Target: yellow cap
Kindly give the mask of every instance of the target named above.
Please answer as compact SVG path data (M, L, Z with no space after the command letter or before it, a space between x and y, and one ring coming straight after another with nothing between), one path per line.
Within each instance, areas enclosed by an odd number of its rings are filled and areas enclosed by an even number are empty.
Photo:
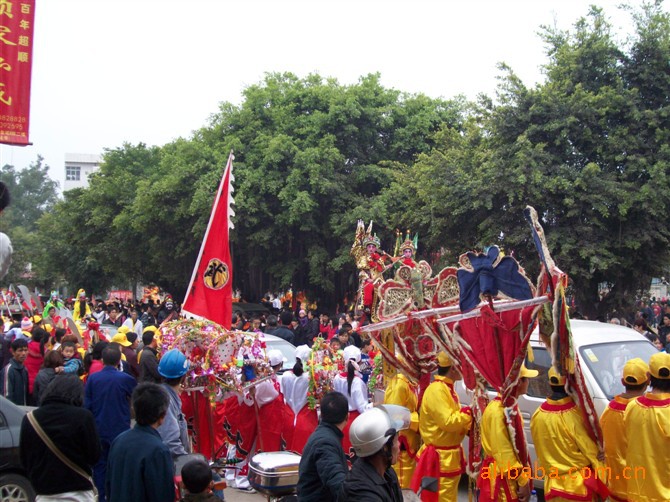
M648 381L649 366L640 358L634 358L627 361L623 369L623 379L625 384L636 385L640 385Z
M117 333L128 333L130 331L128 327L126 326L122 326L118 328Z
M453 364L449 356L443 351L440 351L437 356L438 364L441 367L449 367Z
M111 342L114 343L118 343L123 346L126 347L133 345L128 340L125 333L122 333L118 332L112 337Z
M148 326L143 329L143 333L149 332L150 331L156 333L158 333L158 328L155 326L152 325Z
M560 375L552 365L548 372L548 376L550 385L554 385L557 386L561 385L565 385L566 381L566 377L564 375Z
M42 321L42 317L39 315L33 315L31 319L34 324L37 324L41 322Z
M651 356L649 363L649 372L652 376L656 378L665 380L670 379L670 354L664 352L660 352Z
M539 373L538 370L533 369L529 369L522 363L520 370L520 375L519 373L520 378L533 378L537 377Z

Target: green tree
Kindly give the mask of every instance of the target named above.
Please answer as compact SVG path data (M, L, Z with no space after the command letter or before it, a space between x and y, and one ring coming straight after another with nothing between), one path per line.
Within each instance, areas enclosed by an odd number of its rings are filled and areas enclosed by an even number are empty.
M10 192L11 198L10 206L5 210L0 218L0 230L8 235L12 241L13 252L12 265L8 274L3 280L8 283L18 283L33 286L42 284L43 277L31 270L32 264L39 260L39 256L44 250L44 244L38 237L36 233L39 218L44 214L52 211L58 199L58 183L50 179L48 175L49 167L43 163L43 157L39 157L25 169L17 170L11 165L4 165L0 170L0 180L6 184Z
M211 210L213 196L216 192L227 157L223 152L213 151L196 136L190 140L180 139L161 148L160 162L138 183L136 198L124 210L129 230L138 237L133 247L136 254L141 254L146 262L141 268L143 282L158 284L179 298L184 296L195 263Z
M36 263L39 275L52 278L52 287L65 283L74 291L82 286L89 292L101 294L109 287L133 287L137 283L147 279L150 261L150 256L143 247L143 238L158 230L150 226L138 230L133 221L132 207L136 200L145 194L138 190L144 180L152 177L160 162L161 149L140 144L136 145L125 144L119 148L106 150L99 170L90 177L89 186L84 189L76 189L65 192L63 201L58 204L55 209L40 220L40 232L45 242L49 242L48 253ZM153 208L156 214L160 209Z
M85 189L77 188L64 192L64 199L57 204L53 211L44 214L39 222L39 236L45 252L40 254L34 266L35 276L51 280L46 286L49 289L67 286L72 295L78 288L83 288L90 294L99 294L113 284L114 277L105 271L104 266L106 261L113 259L113 255L102 262L97 260L90 253L91 246L94 241L94 231L87 223L91 217L92 208L86 205Z
M434 146L432 135L446 122L456 125L460 121L461 102L430 99L422 95L410 95L382 87L378 75L367 75L354 85L342 86L334 80L311 75L304 79L287 74L268 74L264 81L245 90L243 103L238 108L224 103L210 127L200 133L219 152L234 148L236 155L236 200L237 225L233 238L235 283L254 297L270 288L293 287L306 289L330 305L339 300L344 290L351 289L356 280L349 253L357 218L374 218L381 235L391 234L395 222L387 222L385 206L375 202L382 189L389 185L395 171L411 164L416 156Z
M668 156L668 77L670 54L668 18L655 3L637 15L637 31L628 50L619 47L601 9L593 8L569 33L545 27L543 36L548 48L547 81L529 90L506 65L496 103L483 97L472 115L476 125L466 128L463 136L446 129L436 150L421 158L409 177L406 193L417 194L426 207L422 216L412 214L418 224L445 236L448 250L460 240L460 250L495 243L514 253L532 272L537 272L537 257L521 212L528 203L539 211L555 259L574 281L574 291L580 307L590 316L597 316L633 303L637 290L648 287L650 278L670 262L670 230L667 225L670 196ZM437 181L438 196L421 188L432 179ZM609 284L611 293L602 300L599 296L599 285ZM463 230L477 237L468 239Z

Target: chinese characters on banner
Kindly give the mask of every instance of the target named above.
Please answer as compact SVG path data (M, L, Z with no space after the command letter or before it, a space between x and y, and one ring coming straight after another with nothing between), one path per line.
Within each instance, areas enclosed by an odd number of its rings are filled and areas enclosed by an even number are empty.
M29 144L29 121L31 77L34 15L35 0L0 0L0 143L23 145Z

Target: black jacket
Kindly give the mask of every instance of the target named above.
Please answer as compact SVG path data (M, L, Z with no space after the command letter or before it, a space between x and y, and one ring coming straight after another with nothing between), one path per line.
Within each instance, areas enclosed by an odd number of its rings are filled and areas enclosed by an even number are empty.
M298 502L325 502L343 500L343 484L347 471L347 464L342 445L343 433L334 425L321 422L309 439L305 446L299 466L299 478L297 488Z
M41 405L42 395L44 391L48 385L56 376L54 368L41 368L36 376L34 381L33 392L33 398L37 406Z
M144 347L141 356L139 364L139 373L138 383L150 382L153 383L162 383L162 378L158 371L158 366L157 351L151 347Z
M63 454L87 473L92 473L92 466L97 462L100 455L100 443L92 413L84 408L58 402L47 402L33 412L35 418L47 435ZM92 489L91 483L64 464L46 445L34 430L25 416L21 425L20 440L20 456L28 477L37 494L46 495L75 491Z
M29 378L27 370L23 364L11 358L7 364L2 370L0 374L0 388L3 396L14 403L20 406L28 405L27 397L28 399Z
M280 325L273 330L270 334L281 338L293 344L295 339L295 336L293 331L282 325Z
M402 493L396 473L392 468L388 468L382 478L372 465L363 459L358 459L354 464L344 484L345 500L350 501L373 502L402 502L403 498Z

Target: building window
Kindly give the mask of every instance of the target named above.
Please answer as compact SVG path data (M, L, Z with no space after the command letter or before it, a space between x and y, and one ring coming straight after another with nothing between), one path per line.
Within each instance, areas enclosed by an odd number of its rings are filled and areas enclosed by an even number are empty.
M66 169L66 180L69 181L78 181L80 180L81 172L81 167L77 166L67 166Z

